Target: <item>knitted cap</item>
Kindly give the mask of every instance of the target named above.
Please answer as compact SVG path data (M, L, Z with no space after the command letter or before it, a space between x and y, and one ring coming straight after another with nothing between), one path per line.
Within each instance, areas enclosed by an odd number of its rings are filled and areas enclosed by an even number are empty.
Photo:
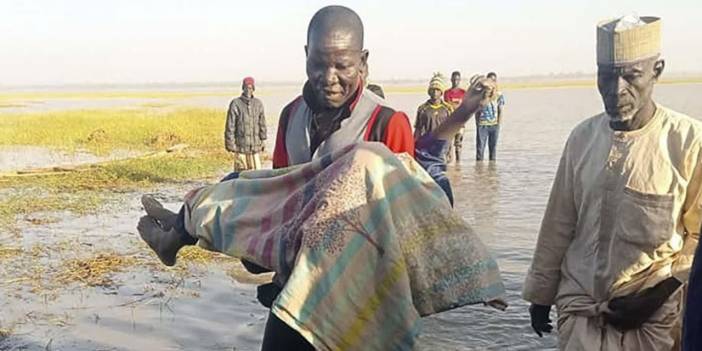
M429 83L429 88L433 88L438 89L443 92L444 90L445 92L446 86L445 79L442 74L437 72L436 74L435 72Z
M250 85L255 86L255 82L253 77L245 77L243 80L242 86L243 85Z

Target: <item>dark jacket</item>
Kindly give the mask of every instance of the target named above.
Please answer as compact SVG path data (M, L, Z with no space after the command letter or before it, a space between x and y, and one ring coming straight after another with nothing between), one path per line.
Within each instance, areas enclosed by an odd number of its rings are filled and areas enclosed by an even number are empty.
M224 136L225 136L225 146L228 151L247 154L257 153L263 151L264 143L267 138L266 120L264 114L264 108L262 102L258 99L254 97L248 99L242 96L231 101L228 111Z

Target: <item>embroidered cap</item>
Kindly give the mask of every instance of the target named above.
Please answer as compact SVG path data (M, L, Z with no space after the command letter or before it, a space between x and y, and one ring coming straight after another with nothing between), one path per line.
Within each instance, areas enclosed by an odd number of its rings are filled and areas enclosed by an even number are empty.
M656 57L661 53L660 37L661 29L661 19L657 17L639 17L630 15L616 19L603 21L598 24L597 29L597 64L618 66L637 62Z

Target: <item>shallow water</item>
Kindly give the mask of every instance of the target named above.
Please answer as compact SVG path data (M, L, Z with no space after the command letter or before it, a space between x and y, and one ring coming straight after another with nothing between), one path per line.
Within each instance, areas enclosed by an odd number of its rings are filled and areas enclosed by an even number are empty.
M497 162L475 163L474 158L474 125L470 121L465 132L464 149L460 165L450 165L449 172L456 198L456 208L473 227L497 257L507 289L508 311L502 312L481 306L468 306L425 318L420 344L423 350L550 350L556 348L555 336L539 338L531 332L526 304L519 296L525 274L529 265L545 204L562 148L569 132L578 122L601 111L601 103L594 87L504 91L507 100L505 122L501 131ZM10 349L141 350L221 349L256 350L260 345L266 310L254 301L255 285L237 283L223 277L219 268L212 266L209 274L184 283L199 296L177 295L171 298L154 299L152 303L120 306L148 293L169 287L165 278L148 270L125 273L121 278L123 285L114 291L86 289L64 295L50 306L32 294L8 295L14 288L0 291L0 317L0 328L30 313L39 316L43 313L55 315L70 314L69 325L60 327L45 323L27 322L17 326L16 333L5 345L0 340L0 349L9 344ZM45 243L73 238L82 245L81 250L111 248L124 252L144 253L144 245L136 237L134 226L141 211L136 194L131 194L125 203L100 215L77 218L69 216L60 222L37 227L24 226L22 243L28 248L38 240ZM702 85L668 85L657 87L656 100L669 107L693 116L702 116ZM426 97L420 94L399 94L388 97L389 104L408 112L412 121L417 107ZM298 93L292 92L263 98L269 116L276 115L285 102ZM185 189L159 190L161 198L175 210ZM228 99L213 97L180 103L225 106ZM0 235L0 242L11 242L13 238ZM273 128L268 139L272 142L275 132Z
M520 292L531 258L541 220L563 146L571 129L582 120L602 110L599 96L594 89L585 88L522 90L506 92L505 123L500 132L496 163L474 161L474 124L465 130L464 149L460 166L449 166L456 199L456 208L481 236L497 257L507 289L507 299L510 305L505 313L483 307L466 307L443 313L425 319L422 343L427 349L490 350L551 350L556 348L556 336L538 337L531 331L526 302L520 299ZM658 86L655 97L658 102L670 108L698 118L702 118L702 101L696 97L702 94L702 85Z
M73 152L52 149L47 147L31 146L0 146L0 172L21 171L39 168L76 166L81 165L123 159L136 156L140 154L139 152L127 150L115 150L107 155L99 156L84 150L77 150Z

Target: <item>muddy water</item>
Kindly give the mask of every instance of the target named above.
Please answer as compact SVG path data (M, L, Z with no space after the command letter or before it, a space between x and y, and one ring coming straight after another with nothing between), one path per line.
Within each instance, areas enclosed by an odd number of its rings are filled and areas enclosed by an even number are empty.
M563 144L570 130L581 120L602 110L599 97L593 88L506 91L506 121L501 131L497 162L475 163L474 158L474 127L470 122L465 131L464 153L460 165L448 167L456 198L456 208L490 247L498 260L507 289L508 311L500 312L480 306L464 307L426 318L420 344L423 350L551 350L557 344L554 336L539 338L530 331L526 304L518 297L530 261L540 221ZM256 350L260 345L266 310L255 302L255 285L239 283L224 275L220 266L212 265L205 272L177 283L179 289L173 289L173 276L146 268L128 271L114 278L121 283L116 289L69 289L55 301L45 301L20 287L0 285L0 327L14 326L14 335L0 344L0 349L143 350ZM41 226L24 226L19 244L28 248L38 241L48 244L72 238L81 244L80 250L98 251L109 248L128 255L148 255L144 245L137 240L134 227L141 210L135 193L122 203L100 215L78 218L69 216L58 222ZM671 108L695 116L702 116L702 85L660 86L656 92L657 100ZM400 94L388 97L390 104L399 109L412 112L426 98L419 94ZM177 207L185 188L161 189L158 194L172 209ZM275 116L286 100L295 95L294 90L290 94L264 98L269 116ZM219 104L227 99L214 98L209 101L201 100L202 105ZM0 243L19 241L0 233Z

